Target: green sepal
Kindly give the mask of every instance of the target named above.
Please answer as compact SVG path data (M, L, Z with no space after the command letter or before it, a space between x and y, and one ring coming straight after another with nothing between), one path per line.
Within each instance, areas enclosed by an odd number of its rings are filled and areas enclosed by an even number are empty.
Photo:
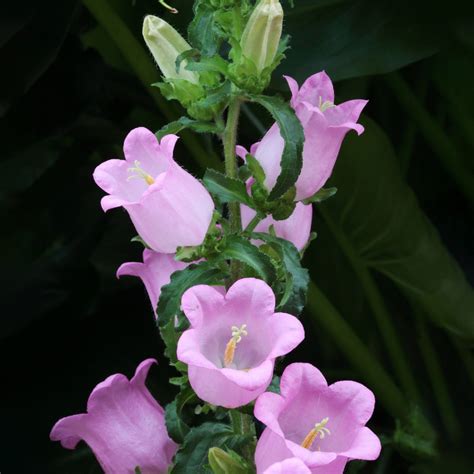
M147 244L141 237L142 236L136 235L138 236L134 236L131 240L130 238L130 242L137 242L143 245L143 247L148 249L150 248Z
M195 84L183 79L171 78L165 78L164 81L152 84L153 87L158 87L164 97L168 100L177 100L186 108L206 95L205 91L200 84Z
M279 97L271 97L260 95L250 95L250 99L266 108L271 114L278 124L280 132L285 144L281 159L281 172L277 179L276 183L269 195L269 200L275 200L285 194L288 189L295 184L300 174L302 166L302 155L305 138L303 128L293 109Z
M303 200L302 201L305 205L313 203L320 203L330 198L336 194L337 193L337 189L336 187L332 187L330 188L322 188L315 193L315 194L310 197Z
M255 208L253 202L250 196L248 195L245 183L239 179L231 178L219 172L212 169L208 169L205 174L202 181L210 193L216 196L222 203L237 202L244 204L252 208Z
M212 133L220 135L223 131L223 129L218 127L215 123L211 122L202 121L194 120L188 117L184 116L175 121L169 123L163 127L155 133L156 137L160 140L166 135L171 134L176 134L185 129L190 129L196 132L201 133Z
M221 114L228 104L231 96L231 84L228 80L216 87L207 89L204 95L186 106L189 115L198 120L208 121L213 119L217 116Z
M246 154L246 164L250 170L251 174L257 183L263 186L265 181L266 175L265 177L265 172L258 160L251 154Z

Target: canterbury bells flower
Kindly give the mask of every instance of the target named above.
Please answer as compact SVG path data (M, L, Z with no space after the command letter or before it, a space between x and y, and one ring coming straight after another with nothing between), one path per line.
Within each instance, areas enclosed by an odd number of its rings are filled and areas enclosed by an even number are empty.
M242 54L254 63L259 73L272 64L277 53L282 32L283 16L283 10L279 0L261 0L255 8L250 17L244 30L241 41Z
M183 37L167 22L156 16L149 15L144 18L142 33L145 41L147 45L162 73L166 78L173 79L183 79L195 84L199 82L199 74L185 69L186 61L182 63L178 73L176 70L176 60L179 55L186 51L192 49Z

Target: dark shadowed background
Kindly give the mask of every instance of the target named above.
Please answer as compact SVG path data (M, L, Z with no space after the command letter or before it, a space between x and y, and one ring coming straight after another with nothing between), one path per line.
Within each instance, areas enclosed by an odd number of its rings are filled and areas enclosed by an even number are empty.
M273 89L288 97L282 73L302 79L324 68L336 83L336 99L369 98L364 118L365 135L347 138L330 184L339 187L338 195L318 207L313 228L319 234L304 259L314 282L304 317L307 339L287 360L312 361L332 380L351 378L367 384L379 398L371 427L384 438L383 456L375 464L351 463L349 472L386 473L471 473L474 468L472 446L474 363L471 349L474 338L474 215L474 15L466 1L436 2L373 0L296 0L292 10L286 2L286 32L292 36L291 49L274 77ZM49 431L58 418L83 411L91 389L107 376L118 371L130 376L143 358L155 357L160 361L149 377L150 387L163 405L174 396L167 381L172 372L164 358L147 297L139 280L114 278L120 263L141 258L141 245L129 241L135 234L125 212L117 209L104 216L98 204L102 193L92 181L92 171L102 160L122 156L122 141L129 130L139 125L155 130L182 114L177 105L167 103L148 85L160 77L141 40L141 20L147 12L163 16L184 32L192 14L190 0L170 1L181 13L171 16L154 0L20 0L0 5L0 199L1 225L0 370L0 470L1 474L36 473L84 474L101 472L85 445L71 452L48 440ZM199 135L200 148L177 145L177 160L199 177L220 148L219 142ZM271 120L259 109L247 108L242 118L239 142L246 146L258 140ZM422 427L415 413L423 412L432 429Z

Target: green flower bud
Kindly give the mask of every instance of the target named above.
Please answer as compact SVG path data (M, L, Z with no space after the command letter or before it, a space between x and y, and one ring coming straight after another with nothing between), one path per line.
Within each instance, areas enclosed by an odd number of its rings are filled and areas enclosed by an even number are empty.
M283 10L279 0L260 0L251 15L244 30L241 41L242 55L253 62L259 73L273 64L277 53L282 32L283 16Z
M209 464L214 474L244 474L248 471L245 465L243 465L243 460L239 460L237 455L233 455L228 453L217 447L214 447L209 450L208 457Z
M149 15L144 18L142 33L145 41L164 77L170 79L183 79L195 84L199 82L199 73L185 70L186 61L182 62L178 73L176 70L176 60L179 55L186 51L192 49L183 37L167 22L156 16Z

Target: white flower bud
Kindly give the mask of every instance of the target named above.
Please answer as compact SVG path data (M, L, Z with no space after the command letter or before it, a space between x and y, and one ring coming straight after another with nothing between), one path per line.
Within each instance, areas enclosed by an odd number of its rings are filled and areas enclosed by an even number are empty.
M278 48L282 32L283 16L283 10L279 0L261 0L255 8L248 21L241 39L242 54L254 63L259 73L264 69L272 64L275 58Z
M156 16L149 15L144 18L142 34L146 43L162 73L166 78L175 79L183 79L196 84L200 81L198 73L191 71L185 70L186 61L182 62L178 74L176 71L176 60L179 55L186 51L192 49L183 37L167 22Z

